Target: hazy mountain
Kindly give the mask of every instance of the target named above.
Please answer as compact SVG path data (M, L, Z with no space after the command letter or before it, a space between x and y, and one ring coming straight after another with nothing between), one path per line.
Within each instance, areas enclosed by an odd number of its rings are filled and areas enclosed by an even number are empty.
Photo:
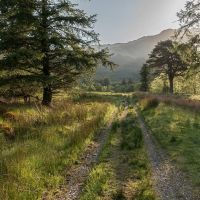
M113 54L112 59L115 63L119 65L114 71L111 71L102 67L97 70L96 77L97 79L101 79L107 77L111 79L113 81L118 81L123 79L124 78L133 78L138 81L139 76L139 72L142 66L145 62L148 57L148 56L158 42L169 39L174 35L175 31L176 30L170 29L167 30L163 31L157 35L151 36L146 36L141 38L137 40L131 41L127 43L122 43L103 45L99 48L107 48L109 49L111 54Z

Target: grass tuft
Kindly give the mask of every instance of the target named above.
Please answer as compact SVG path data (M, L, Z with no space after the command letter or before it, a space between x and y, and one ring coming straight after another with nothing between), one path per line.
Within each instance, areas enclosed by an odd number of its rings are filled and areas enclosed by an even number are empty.
M0 129L1 131L4 135L6 139L10 140L14 140L15 138L15 133L14 128L10 125L12 124L6 123L2 123L4 124L0 124Z
M141 129L137 126L136 127L136 122L132 115L128 115L126 119L122 121L121 126L122 138L121 145L121 149L125 149L130 150L137 148L140 148L142 146L142 142L143 142Z
M112 199L115 200L126 200L126 198L124 194L124 191L121 189L117 191L116 194L114 194Z

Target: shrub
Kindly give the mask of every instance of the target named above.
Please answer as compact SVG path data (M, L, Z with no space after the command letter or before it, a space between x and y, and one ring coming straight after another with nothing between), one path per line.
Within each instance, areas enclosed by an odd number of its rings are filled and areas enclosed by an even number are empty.
M114 123L113 121L112 127L112 131L115 132L116 132L119 127L120 129L120 125L119 121L115 121Z
M133 117L132 114L128 114L126 119L122 121L121 125L122 137L123 135L121 146L122 149L133 150L131 149L140 148L142 145L142 134L141 130L138 126L137 123Z
M115 193L117 194L114 194L112 199L115 200L126 200L126 196L125 198L123 190L119 190Z
M2 107L0 107L0 115L3 115L7 112L6 108Z
M3 117L8 120L12 121L16 121L18 117L16 113L12 112L7 112L3 114Z
M3 133L6 139L13 140L15 138L15 134L14 130L11 126L10 124L0 124L0 129Z
M147 97L145 98L140 100L140 106L142 111L157 107L159 104L159 103L158 99L151 97Z
M121 148L124 149L130 150L134 149L139 148L142 146L142 134L140 130L138 129L140 128L134 127L133 126L133 130L128 130L128 134L126 135L124 135L121 145Z
M195 111L199 111L200 109L200 101L198 100L194 100L181 97L172 95L168 96L164 95L159 95L144 93L138 93L135 95L141 99L140 102L141 109L142 109L142 105L148 104L147 102L150 101L154 101L155 104L153 105L157 106L159 104L157 103L156 105L156 101L164 103L168 105L175 105L186 108L189 108Z

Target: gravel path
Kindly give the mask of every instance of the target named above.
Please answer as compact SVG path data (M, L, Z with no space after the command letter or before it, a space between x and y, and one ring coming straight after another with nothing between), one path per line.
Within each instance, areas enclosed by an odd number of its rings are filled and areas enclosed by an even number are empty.
M56 200L75 200L79 199L79 197L82 191L85 181L86 181L89 174L93 167L98 161L99 156L103 147L107 140L109 136L109 134L113 120L112 118L107 128L103 128L100 132L95 139L92 144L89 145L87 149L83 154L79 162L75 165L71 167L72 168L67 171L68 176L66 178L66 184L60 187L59 191L54 192L53 196L49 197L49 195L43 196L43 200L51 200L49 199ZM120 118L122 118L126 115L127 111L124 111L120 116Z
M192 193L192 188L189 183L185 180L184 175L181 171L177 169L166 154L159 146L156 141L147 128L143 119L139 113L138 115L138 120L140 124L143 133L144 139L144 140L150 161L152 166L152 173L153 177L152 177L155 188L156 191L161 200L200 200L200 197L194 196Z

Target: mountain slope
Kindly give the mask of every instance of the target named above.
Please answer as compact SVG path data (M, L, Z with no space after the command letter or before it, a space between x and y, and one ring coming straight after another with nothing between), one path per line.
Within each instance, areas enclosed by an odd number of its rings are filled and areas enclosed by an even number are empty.
M102 67L97 70L96 77L97 79L101 79L106 77L111 79L113 81L119 81L123 79L124 78L133 78L134 80L138 80L139 76L139 72L146 59L147 59L149 54L153 49L156 44L161 41L169 39L174 36L175 30L171 29L168 29L163 31L157 35L151 36L146 36L136 40L126 43L122 43L103 45L99 48L108 48L111 54L113 54L112 57L112 61L119 65L114 71L110 71L110 70Z

